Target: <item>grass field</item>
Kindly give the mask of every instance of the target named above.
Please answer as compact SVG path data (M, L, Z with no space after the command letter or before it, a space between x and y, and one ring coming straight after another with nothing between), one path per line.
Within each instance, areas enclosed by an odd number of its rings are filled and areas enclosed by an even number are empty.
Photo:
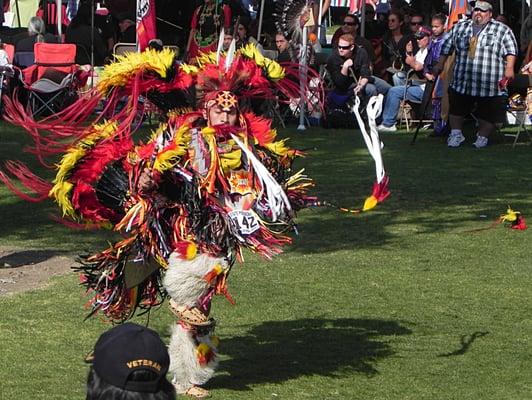
M214 399L359 399L422 400L532 399L532 283L530 242L532 231L514 231L499 225L492 229L470 232L490 225L510 205L528 216L532 216L532 146L495 145L480 151L468 147L449 150L441 139L420 137L415 146L410 146L411 135L403 133L383 135L385 164L390 176L391 197L374 211L353 217L330 208L309 209L300 213L299 235L285 253L268 263L249 253L245 265L235 265L229 287L238 304L234 307L221 298L214 300L213 315L218 319L222 358L217 376L208 384ZM84 321L86 300L74 274L58 277L46 288L0 298L0 399L83 399L87 367L82 360L106 325L98 317ZM360 206L371 190L373 165L358 131L311 129L301 133L289 128L284 133L297 147L307 149L309 156L300 163L316 181L315 193L322 199L348 207ZM0 246L64 251L74 254L103 247L112 236L91 232L72 232L49 219L55 208L52 204L31 204L20 201L0 187ZM20 130L0 125L0 160L19 157L23 136ZM172 320L166 306L152 312L148 321L167 341ZM147 315L135 319L145 324Z

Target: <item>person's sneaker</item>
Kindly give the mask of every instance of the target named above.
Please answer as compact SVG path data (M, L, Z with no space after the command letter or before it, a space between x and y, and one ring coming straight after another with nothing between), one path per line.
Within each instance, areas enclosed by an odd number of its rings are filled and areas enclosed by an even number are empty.
M488 138L483 136L477 136L477 138L475 142L473 144L474 147L478 149L486 147L488 144Z
M377 129L378 131L383 132L396 132L397 130L396 126L395 124L391 126L386 126L382 124L377 127Z
M458 148L465 140L465 138L462 133L458 132L455 132L450 134L447 140L447 143L448 147Z

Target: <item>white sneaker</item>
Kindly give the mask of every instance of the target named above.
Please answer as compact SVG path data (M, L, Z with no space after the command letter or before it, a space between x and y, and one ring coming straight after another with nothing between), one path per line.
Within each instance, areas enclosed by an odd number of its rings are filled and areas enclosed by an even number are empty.
M473 144L474 147L478 149L486 147L488 144L488 138L483 136L477 136L477 138L475 142Z
M447 140L447 143L448 147L456 148L460 146L465 140L465 138L462 133L456 132L450 134Z
M396 125L389 126L389 127L382 124L377 127L377 128L378 131L383 132L396 132L397 130Z

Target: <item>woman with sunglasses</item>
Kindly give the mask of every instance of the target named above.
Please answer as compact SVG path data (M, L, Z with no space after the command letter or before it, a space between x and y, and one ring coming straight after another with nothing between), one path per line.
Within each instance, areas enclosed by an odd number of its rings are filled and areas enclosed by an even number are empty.
M404 15L398 11L392 11L388 17L388 30L383 37L382 47L383 58L385 61L385 68L388 73L387 79L391 82L391 75L399 71L404 70L404 60L406 57L406 44L412 40L412 36L405 33L404 24Z

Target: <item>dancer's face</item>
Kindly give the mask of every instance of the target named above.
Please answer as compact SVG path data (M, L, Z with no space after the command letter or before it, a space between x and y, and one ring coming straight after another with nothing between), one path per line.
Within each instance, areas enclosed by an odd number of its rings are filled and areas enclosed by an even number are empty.
M237 122L238 114L237 109L234 107L229 110L231 111L223 111L219 105L215 105L210 107L208 111L208 120L210 126L225 125L235 126Z

